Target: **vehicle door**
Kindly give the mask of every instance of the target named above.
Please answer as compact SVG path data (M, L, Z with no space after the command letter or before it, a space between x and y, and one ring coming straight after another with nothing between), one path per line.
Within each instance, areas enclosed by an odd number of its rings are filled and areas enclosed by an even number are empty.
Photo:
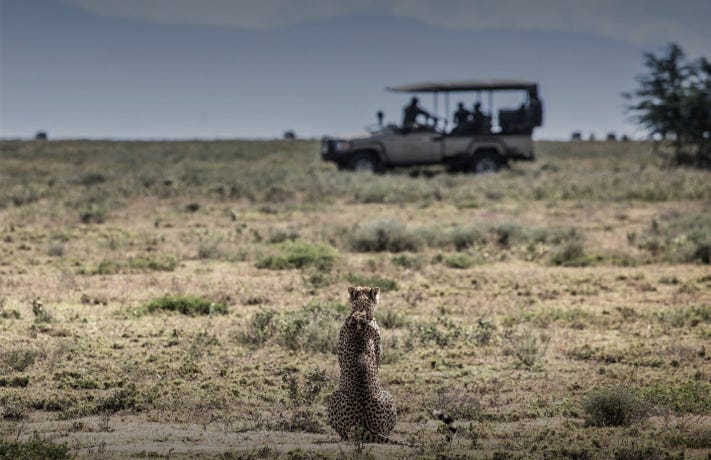
M445 138L443 142L443 157L449 158L468 154L473 138L472 136L454 136L450 135Z
M418 164L437 163L441 161L442 155L443 134L432 132L412 132L405 134L395 134L382 140L391 164L398 165Z

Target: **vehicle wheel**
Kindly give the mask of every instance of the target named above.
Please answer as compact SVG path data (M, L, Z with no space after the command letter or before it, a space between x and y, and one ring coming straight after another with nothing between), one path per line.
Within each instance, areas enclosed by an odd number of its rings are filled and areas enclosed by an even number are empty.
M356 154L351 160L349 164L351 170L358 172L380 172L382 168L379 161L372 155L367 153L363 153L361 154Z
M471 166L472 172L479 174L489 174L498 172L502 165L501 157L497 154L489 152L475 154L472 160Z

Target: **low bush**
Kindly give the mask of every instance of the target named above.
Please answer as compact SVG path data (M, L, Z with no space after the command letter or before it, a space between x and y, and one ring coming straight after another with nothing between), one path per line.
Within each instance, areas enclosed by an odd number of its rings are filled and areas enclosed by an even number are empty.
M711 217L705 214L687 214L685 215L675 215L665 218L654 218L649 226L641 235L631 234L627 237L631 244L635 244L639 248L647 251L654 257L660 257L665 260L708 264L711 263Z
M669 410L677 414L688 414L711 415L711 383L707 381L692 381L694 380L678 384L669 384L667 383L644 386L639 389L639 397L645 404Z
M39 459L48 460L61 460L71 458L67 444L55 444L48 440L42 439L36 435L27 441L10 441L0 440L0 459L29 460Z
M13 377L0 377L0 387L17 387L22 388L26 387L29 383L29 377L25 376L15 376Z
M28 349L14 349L6 351L0 353L0 362L2 365L0 369L6 368L16 372L23 372L35 363L38 354L36 351Z
M453 244L457 251L463 250L478 244L486 244L486 234L479 228L475 226L457 226L448 233L447 239Z
M352 250L363 252L381 252L386 251L390 252L417 251L422 247L423 242L420 236L414 231L408 228L404 224L391 220L380 220L372 223L356 227L351 231L350 238L350 246Z
M439 317L436 322L413 322L408 325L409 333L407 340L410 346L414 346L414 342L418 342L422 345L427 345L433 343L439 347L451 347L463 343L468 343L472 338L472 331L459 323L444 317Z
M521 364L528 368L534 367L545 354L551 338L543 332L537 332L531 327L522 324L517 327L511 327L504 331L504 353L515 356Z
M366 286L379 287L384 292L397 290L398 287L396 281L375 275L371 276L366 276L354 274L345 275L347 280L354 285L359 286Z
M443 258L443 261L445 265L451 268L460 269L465 269L471 267L474 263L474 259L466 253L457 253L448 255Z
M237 335L237 340L241 343L253 346L259 346L263 344L276 334L278 325L277 318L278 313L274 310L270 309L261 309L252 315L245 326Z
M85 207L81 210L79 215L81 222L86 224L93 223L103 223L105 220L108 213L108 205L96 203L92 203Z
M569 242L557 249L551 256L550 261L553 265L578 267L590 265L592 263L592 259L586 255L583 245L578 242Z
M53 321L53 318L49 311L45 308L42 302L37 298L32 301L32 308L33 314L35 318L35 323L49 323Z
M592 391L584 398L582 406L586 417L586 421L588 425L601 427L612 426L625 426L630 424L639 413L640 405L638 399L630 390L619 387L609 387L596 389Z
M156 271L174 271L179 262L172 256L160 256L156 257L150 256L142 256L128 259L128 260L120 260L106 259L102 260L93 268L80 270L80 274L97 275L112 275L120 273L130 273Z
M330 245L321 243L313 244L299 240L295 241L287 241L278 244L279 254L268 256L259 260L256 265L259 268L278 270L301 268L311 266L321 270L330 270L338 259L339 257L338 251Z
M220 314L227 314L227 305L220 302L214 302L195 296L174 296L168 295L153 300L144 306L145 310L150 313L158 311L169 311L178 312L185 315L195 316L200 315L207 315L215 313Z
M256 312L250 317L236 336L237 341L257 348L273 338L279 345L294 351L308 351L324 353L336 353L339 329L348 312L349 308L346 304L329 304L311 303L296 311L279 315L275 310L261 310Z
M423 262L422 257L418 256L412 256L405 254L400 254L395 256L391 259L392 263L397 266L408 269L419 269L423 266Z
M345 316L340 310L344 307L336 308L332 306L315 303L310 304L295 312L286 314L281 320L277 340L279 344L289 349L297 351L310 351L324 353L336 353L339 330Z
M376 310L376 317L380 325L387 329L391 329L398 328L405 326L407 322L406 316L400 313L394 311L388 308L387 310L380 312Z

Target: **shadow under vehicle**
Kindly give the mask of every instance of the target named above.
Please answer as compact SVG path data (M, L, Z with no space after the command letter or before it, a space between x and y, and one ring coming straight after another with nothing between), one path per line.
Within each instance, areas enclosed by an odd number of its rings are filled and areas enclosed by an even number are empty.
M511 161L531 161L535 158L533 149L532 134L534 128L542 126L543 110L536 83L517 80L476 80L478 81L430 82L386 88L393 92L416 93L432 93L434 103L434 113L425 124L417 124L407 128L393 124L382 125L382 112L378 112L379 124L366 128L370 134L362 137L346 138L323 137L321 145L322 160L335 162L341 170L382 172L391 168L405 166L444 164L452 171L470 171L478 173L492 173L507 165ZM436 117L440 93L444 96L444 111L448 116L450 93L476 93L477 100L481 101L483 92L488 98L488 112L484 112L477 118L448 129L449 119ZM494 93L512 91L523 98L519 107L499 109L496 119L492 117Z

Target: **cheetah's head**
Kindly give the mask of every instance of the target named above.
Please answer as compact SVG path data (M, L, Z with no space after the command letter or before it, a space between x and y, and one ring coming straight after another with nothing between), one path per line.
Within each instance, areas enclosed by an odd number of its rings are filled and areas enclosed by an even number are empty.
M349 287L348 290L352 306L352 312L363 311L366 315L368 319L372 319L379 300L379 287Z

